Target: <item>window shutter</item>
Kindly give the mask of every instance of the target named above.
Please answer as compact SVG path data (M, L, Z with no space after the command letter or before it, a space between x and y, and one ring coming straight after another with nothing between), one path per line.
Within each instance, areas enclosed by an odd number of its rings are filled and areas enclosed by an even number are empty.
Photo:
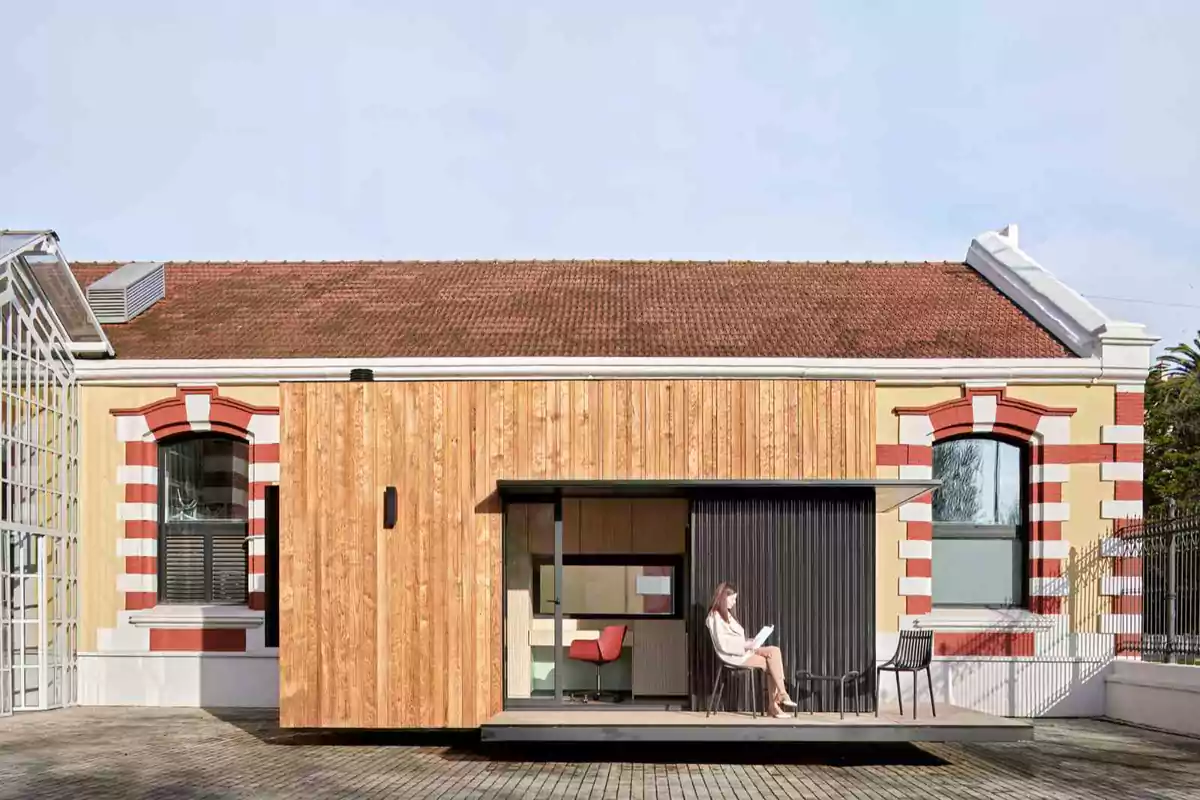
M246 530L245 526L221 527L211 533L212 563L212 603L244 603L247 597L247 563Z
M164 583L159 595L168 603L198 604L207 602L205 559L205 532L197 526L170 524L164 526L162 564L160 570L160 576Z

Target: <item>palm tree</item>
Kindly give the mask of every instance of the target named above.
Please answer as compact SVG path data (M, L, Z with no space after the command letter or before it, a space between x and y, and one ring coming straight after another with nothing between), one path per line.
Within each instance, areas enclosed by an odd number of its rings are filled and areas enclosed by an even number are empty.
M1184 343L1168 348L1168 355L1162 356L1160 360L1165 367L1167 377L1200 376L1200 335L1190 344Z

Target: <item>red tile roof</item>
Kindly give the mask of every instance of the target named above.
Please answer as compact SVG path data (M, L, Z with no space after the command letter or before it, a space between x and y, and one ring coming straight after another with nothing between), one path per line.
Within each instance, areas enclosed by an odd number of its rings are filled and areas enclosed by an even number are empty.
M811 263L775 262L497 261L493 262L169 263L166 270L167 297L130 323L104 326L119 358L166 359L325 357L548 356L879 357L1069 357L1067 348L964 263ZM118 265L76 263L75 273L84 288Z

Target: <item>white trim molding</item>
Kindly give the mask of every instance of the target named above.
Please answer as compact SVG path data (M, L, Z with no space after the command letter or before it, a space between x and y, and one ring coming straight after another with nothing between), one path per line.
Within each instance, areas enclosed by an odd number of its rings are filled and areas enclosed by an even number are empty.
M1055 624L1052 620L1024 609L961 609L935 608L931 613L920 615L906 615L901 617L901 628L930 629L937 631L1036 631L1049 629Z
M899 558L907 560L927 560L932 559L932 540L913 540L905 539L899 541Z
M1100 614L1099 631L1105 634L1140 634L1142 630L1142 614Z
M1029 480L1030 484L1045 483L1067 483L1070 478L1070 464L1034 464L1029 467Z
M1070 517L1070 504L1065 502L1050 502L1048 503L1031 503L1029 507L1029 521L1068 521Z
M1144 380L1148 366L1112 366L1095 357L984 359L781 358L645 358L601 357L489 358L169 359L130 359L80 360L75 367L80 383L111 385L176 385L202 379L219 385L266 384L293 381L347 381L352 368L372 368L376 380L414 381L425 380L508 380L645 378L649 379L728 378L856 379L873 380L883 385L962 385L965 380L1001 381L1010 384L1122 384ZM141 439L130 430L127 441Z
M1134 596L1142 594L1142 581L1140 576L1103 576L1101 580L1101 588L1100 595L1105 596Z
M1061 560L1070 558L1070 542L1066 540L1034 540L1029 543L1029 559L1042 559Z
M1110 425L1102 427L1101 440L1102 444L1144 444L1144 427L1140 425Z
M264 612L250 609L244 606L214 605L159 605L153 608L129 612L129 623L135 627L162 629L250 629L262 626L264 621Z
M1143 500L1103 500L1101 504L1101 518L1112 520L1142 519L1143 514Z
M1030 578L1029 595L1037 597L1065 597L1069 595L1069 581L1067 576L1058 576L1056 577L1036 577Z
M1143 481L1144 475L1143 462L1104 462L1100 464L1101 481L1134 481L1139 482Z
M913 501L902 504L899 508L899 520L905 522L932 522L932 504L928 502L918 502Z
M1142 552L1142 541L1137 538L1124 538L1117 536L1110 536L1100 539L1100 549L1102 557L1111 558L1130 558L1139 557Z
M1151 348L1157 340L1140 325L1112 320L1078 293L1060 281L1020 248L1014 225L999 231L988 231L976 237L969 246L965 262L1038 322L1053 333L1080 357L1099 357L1105 366L1135 368L1143 371L1142 376L1122 383L1143 383L1151 363Z
M904 596L931 596L932 592L932 579L924 577L908 577L907 576L899 578L899 595Z

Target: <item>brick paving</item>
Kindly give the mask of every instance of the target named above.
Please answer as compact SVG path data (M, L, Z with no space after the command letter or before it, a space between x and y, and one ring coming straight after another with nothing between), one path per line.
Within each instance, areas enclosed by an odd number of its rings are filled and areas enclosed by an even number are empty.
M729 745L705 747L587 746L487 751L471 738L450 736L416 741L402 734L345 736L279 731L271 713L156 709L77 709L0 719L0 798L367 798L688 798L868 798L875 800L914 798L1178 798L1200 798L1200 741L1089 720L1038 722L1036 741L1027 743L896 746Z

